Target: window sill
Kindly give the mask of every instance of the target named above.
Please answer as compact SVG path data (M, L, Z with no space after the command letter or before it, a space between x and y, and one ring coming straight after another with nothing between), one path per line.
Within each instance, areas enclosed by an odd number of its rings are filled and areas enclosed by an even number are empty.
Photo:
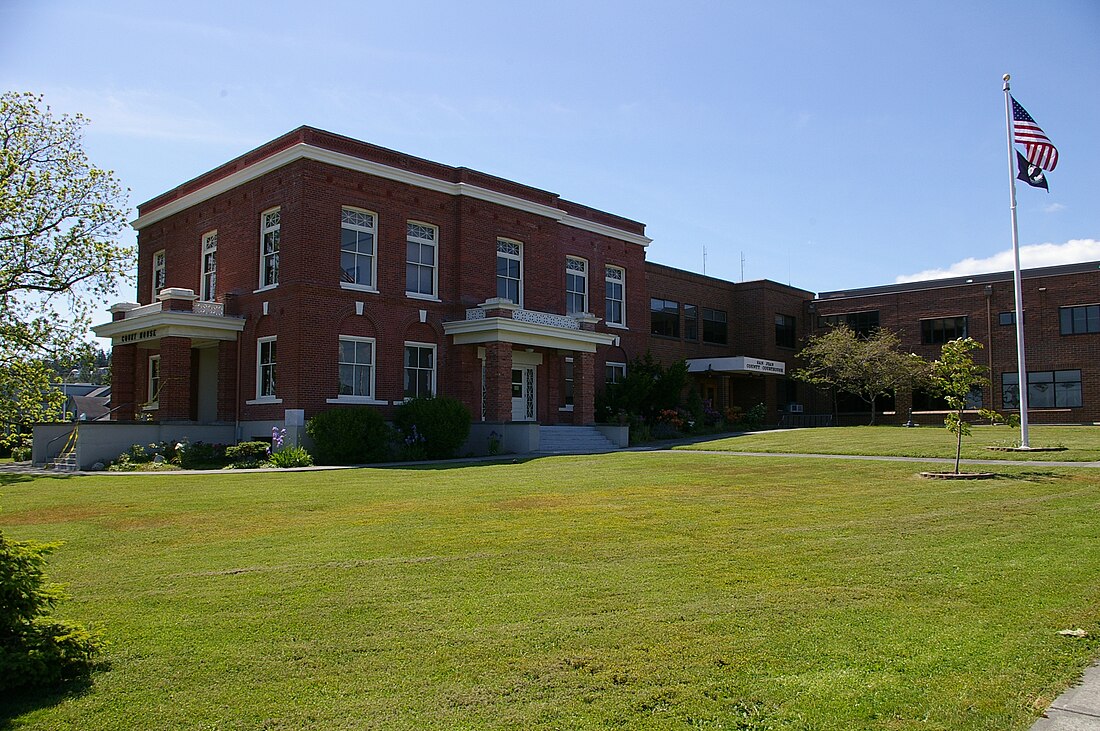
M605 325L610 328L625 330L629 330L628 326L624 324L609 322L605 321Z
M326 399L326 403L331 404L346 404L369 405L390 405L388 401L378 400L368 397L343 395L333 398Z
M274 284L259 287L259 288L253 291L253 294L257 294L272 290L278 287L278 283Z
M371 286L340 281L340 289L377 294L379 294L379 290L375 287Z
M142 410L147 412L159 410L159 400L158 402L154 402L147 404L142 407Z
M574 405L566 405L558 408L559 413L560 412L572 412L574 409Z
M433 295L429 295L411 292L406 291L405 293L407 298L420 300L424 301L435 302L442 302L442 300Z
M283 403L282 399L273 397L264 397L245 401L246 405L256 405L279 404Z

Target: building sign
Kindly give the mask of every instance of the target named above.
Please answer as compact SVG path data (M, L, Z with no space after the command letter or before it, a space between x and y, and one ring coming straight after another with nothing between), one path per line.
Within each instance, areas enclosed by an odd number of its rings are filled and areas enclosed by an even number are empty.
M157 328L145 330L131 333L129 333L119 336L118 341L119 344L128 344L157 338Z
M777 375L785 375L785 363L756 358L742 357L732 359L735 361L741 361L741 368L734 367L733 370L739 370Z

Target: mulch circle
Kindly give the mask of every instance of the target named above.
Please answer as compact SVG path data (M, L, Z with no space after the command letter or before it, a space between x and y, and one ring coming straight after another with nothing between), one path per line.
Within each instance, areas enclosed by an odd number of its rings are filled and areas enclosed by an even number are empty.
M920 477L927 479L956 480L969 480L992 479L998 476L994 473L984 472L974 473L976 472L962 472L958 473L950 472L920 472Z
M1050 447L1031 447L1027 448L1019 447L991 446L987 446L984 448L991 451L1010 452L1021 452L1025 453L1036 452L1051 452L1066 451L1067 447L1062 446Z

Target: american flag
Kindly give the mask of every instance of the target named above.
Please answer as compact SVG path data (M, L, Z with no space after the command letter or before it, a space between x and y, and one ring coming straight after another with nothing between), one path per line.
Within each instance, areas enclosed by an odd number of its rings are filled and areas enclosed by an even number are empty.
M1014 123L1013 127L1015 142L1022 145L1026 148L1026 158L1033 165L1047 171L1054 171L1058 161L1058 154L1057 150L1043 131L1029 114L1013 97L1012 104Z

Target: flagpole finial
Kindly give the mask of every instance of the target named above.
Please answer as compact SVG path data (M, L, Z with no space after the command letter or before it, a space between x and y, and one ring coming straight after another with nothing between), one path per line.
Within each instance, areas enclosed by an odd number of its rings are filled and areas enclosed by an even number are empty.
M1007 74L1007 73L1003 75L1003 80L1006 82L1008 82L1011 78L1010 74Z

